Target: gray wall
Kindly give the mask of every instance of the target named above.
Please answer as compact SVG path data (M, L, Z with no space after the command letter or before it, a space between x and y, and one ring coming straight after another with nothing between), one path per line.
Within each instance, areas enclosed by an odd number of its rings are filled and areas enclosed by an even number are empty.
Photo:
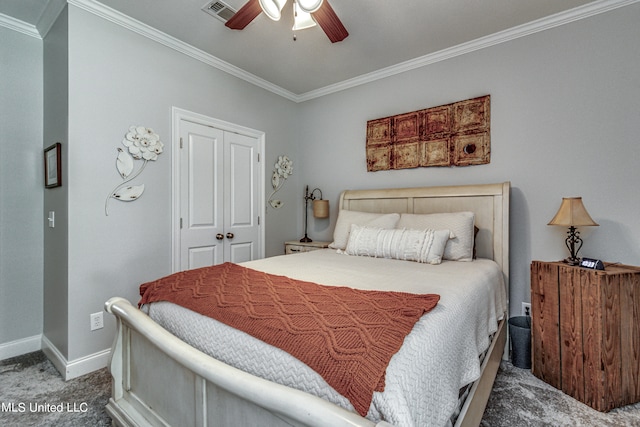
M585 206L600 227L579 229L585 243L580 255L636 265L640 264L640 226L637 219L640 208L639 186L640 84L640 3L478 51L362 86L304 103L300 112L300 141L304 144L301 168L304 182L320 187L332 203L332 223L312 224L313 238L330 239L337 212L337 198L343 188L371 188L499 182L509 180L512 184L511 215L511 312L520 314L521 301L529 301L529 265L532 259L558 260L567 256L565 245L566 229L546 225L555 214L563 197L582 196ZM366 172L365 147L366 121L480 96L491 94L492 155L490 165L454 168L424 168L394 171Z
M48 221L44 227L44 321L43 332L48 341L62 354L66 356L68 349L69 320L67 315L69 303L68 294L68 232L69 194L71 186L69 182L69 152L71 148L68 142L69 103L68 98L68 18L65 8L43 41L44 47L44 139L43 144L45 148L57 142L61 142L62 164L62 186L46 189L44 193L44 208L42 212L43 218L47 218L50 211L55 212L55 228L49 228Z
M0 26L0 277L0 357L3 353L2 345L10 342L32 338L39 341L38 336L42 333L43 279L43 255L42 251L43 233L42 223L43 189L42 120L43 90L42 41Z

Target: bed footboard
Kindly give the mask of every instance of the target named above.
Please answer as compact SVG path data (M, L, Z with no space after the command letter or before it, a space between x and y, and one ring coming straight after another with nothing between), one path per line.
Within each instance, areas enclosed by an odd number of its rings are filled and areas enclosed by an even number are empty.
M105 303L105 310L117 318L117 330L108 367L113 378L112 395L106 409L117 426L218 426L239 425L282 426L393 427L385 421L375 423L316 396L257 377L223 363L188 345L165 330L124 298L114 297ZM456 427L479 426L499 365L506 339L505 320L500 323L482 366L482 376L473 386L457 420Z
M183 342L165 330L125 299L116 297L105 302L105 310L117 317L117 333L112 349L109 367L113 380L113 392L106 409L116 425L125 426L217 426L240 425L281 426L392 427L388 422L375 423L322 399L304 392L259 378L218 361Z

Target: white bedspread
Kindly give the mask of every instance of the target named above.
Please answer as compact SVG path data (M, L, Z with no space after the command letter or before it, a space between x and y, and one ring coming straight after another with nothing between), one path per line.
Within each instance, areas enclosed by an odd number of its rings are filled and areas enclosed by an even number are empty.
M440 294L441 298L437 306L418 321L398 353L393 356L387 370L385 391L375 393L367 418L376 421L384 420L398 426L416 427L431 426L446 426L457 405L459 389L480 377L480 365L478 357L489 346L489 335L496 331L498 321L506 310L506 296L501 271L494 261L481 259L470 262L445 261L439 265L420 264L415 262L342 255L328 249L305 253L275 257L244 263L249 268L328 285L350 286L354 288ZM156 322L186 342L219 360L260 377L317 395L348 409L354 410L349 401L334 390L316 373L300 361L281 350L209 318L170 303L153 303L148 312Z

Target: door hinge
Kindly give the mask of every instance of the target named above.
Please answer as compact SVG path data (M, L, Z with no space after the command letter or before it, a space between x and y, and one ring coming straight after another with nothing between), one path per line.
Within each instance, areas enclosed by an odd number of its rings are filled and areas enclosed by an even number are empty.
M183 227L183 218L180 218L180 229L184 228Z
M180 137L180 149L184 148L183 147L183 139L184 138Z
M260 153L258 153L257 156L257 161L259 164L260 160Z
M260 225L260 215L259 217L258 215L257 220L258 225Z

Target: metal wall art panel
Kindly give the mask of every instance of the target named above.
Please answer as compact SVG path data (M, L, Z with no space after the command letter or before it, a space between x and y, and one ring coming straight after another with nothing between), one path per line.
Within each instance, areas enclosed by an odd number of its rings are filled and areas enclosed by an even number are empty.
M437 166L464 166L486 164L490 163L490 95L479 97L450 104L368 121L366 145L367 170L372 171Z

